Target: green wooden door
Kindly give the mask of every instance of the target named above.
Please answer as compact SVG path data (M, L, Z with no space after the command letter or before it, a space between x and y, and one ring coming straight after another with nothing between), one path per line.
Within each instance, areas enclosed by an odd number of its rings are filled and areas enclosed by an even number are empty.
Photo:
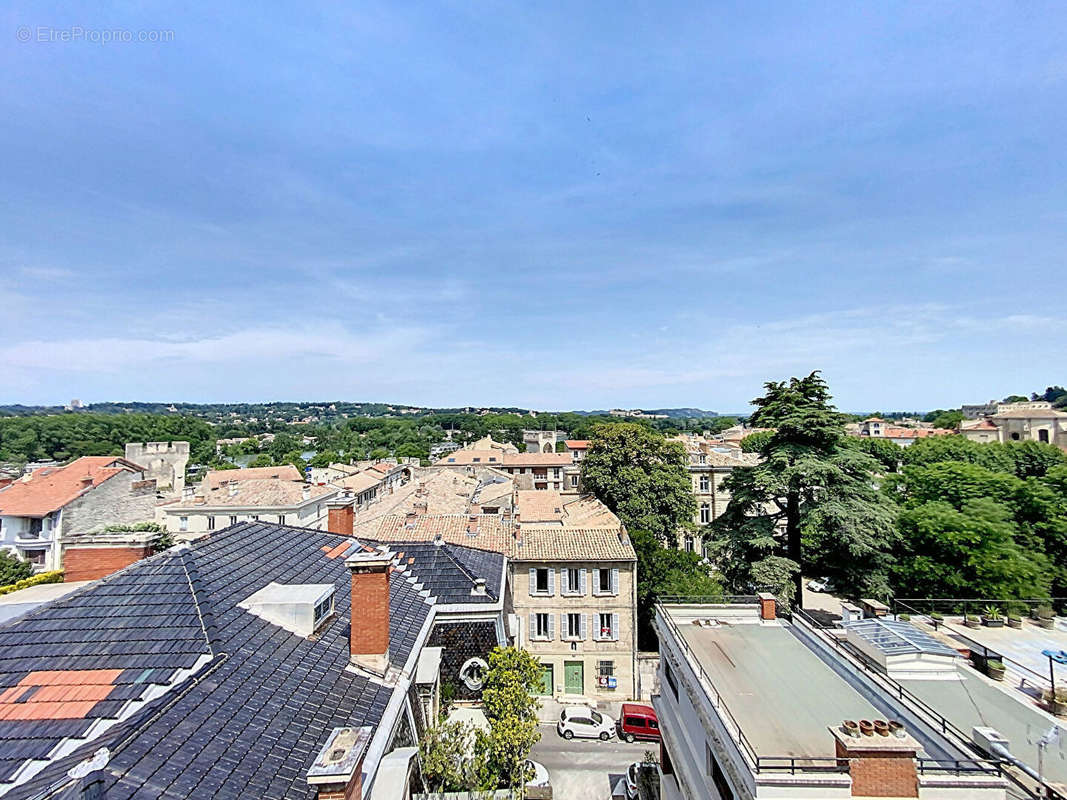
M541 685L539 692L542 696L552 696L554 692L554 685L553 666L550 664L542 664Z
M584 690L584 663L580 661L567 661L565 664L565 692L568 694L583 694Z

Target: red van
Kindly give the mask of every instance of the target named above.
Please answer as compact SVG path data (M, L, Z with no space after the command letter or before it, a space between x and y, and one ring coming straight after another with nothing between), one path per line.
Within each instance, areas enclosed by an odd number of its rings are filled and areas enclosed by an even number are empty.
M617 725L618 737L628 742L633 742L638 739L643 740L660 741L661 736L656 712L651 706L639 704L623 703Z

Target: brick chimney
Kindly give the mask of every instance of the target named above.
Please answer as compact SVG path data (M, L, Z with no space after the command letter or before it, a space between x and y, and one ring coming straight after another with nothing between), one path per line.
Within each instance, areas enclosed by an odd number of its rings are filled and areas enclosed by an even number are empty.
M413 509L415 514L419 516L424 515L428 512L428 504L424 499L414 503Z
M353 536L354 508L353 497L345 495L341 495L326 502L328 513L328 532L348 536Z
M308 784L316 788L318 800L360 800L362 796L362 768L365 756L373 734L373 727L365 726L360 728L334 728L308 771L306 778Z
M375 674L384 676L389 667L390 583L391 558L379 552L360 552L348 557L345 561L351 572L351 596L350 659L352 663Z
M469 536L476 536L479 531L479 517L474 514L468 515L468 520L466 528L466 531Z
M840 762L847 765L852 781L851 795L855 797L870 797L917 798L919 794L919 783L915 759L921 747L918 741L901 729L895 734L879 735L873 732L867 735L848 733L843 725L831 727L830 731L835 740L836 755ZM875 721L875 731L880 725L884 731L889 727L884 721Z
M759 606L759 615L761 620L768 621L776 620L776 600L773 594L766 592L762 592L757 594Z

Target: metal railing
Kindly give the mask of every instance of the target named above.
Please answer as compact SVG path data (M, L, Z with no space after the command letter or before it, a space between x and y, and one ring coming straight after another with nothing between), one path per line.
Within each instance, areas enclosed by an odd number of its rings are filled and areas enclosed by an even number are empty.
M938 729L944 735L951 733L959 742L969 748L976 747L969 736L926 703L883 672L875 662L846 643L825 632L825 626L818 622L802 609L793 608L791 614L819 632L820 638L825 642L830 643L852 663L860 667L876 684L903 703L907 703L913 713ZM982 763L987 764L1031 798L1049 798L1053 800L1067 800L1063 795L1047 784L1043 784L1036 789L1017 775L1013 769L1007 769L1004 761L996 760L977 761L972 762L925 759L925 765L920 763L920 770L946 772L944 766L936 769L935 765Z
M755 772L759 772L759 757L755 749L745 736L741 727L725 703L712 682L664 606L664 602L679 603L700 603L698 598L680 598L676 596L665 596L656 600L655 607L658 615L664 622L684 654L688 665L696 672L705 692L722 719L727 723L728 731L732 725L731 733L736 735L735 740L743 756L749 763L750 768ZM726 603L729 601L718 597L713 603Z
M1067 609L1067 597L1053 597L1021 599L991 598L890 598L889 604L894 613L900 608L908 613L927 614L934 612L956 614L964 614L983 611L988 606L996 606L1002 613L1013 606L1024 605L1033 610L1041 606L1048 606L1062 610Z

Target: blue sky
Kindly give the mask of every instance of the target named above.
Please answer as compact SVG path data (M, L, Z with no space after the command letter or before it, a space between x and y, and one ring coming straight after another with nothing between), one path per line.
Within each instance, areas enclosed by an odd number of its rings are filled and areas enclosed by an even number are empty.
M739 411L770 380L823 369L841 407L857 410L956 406L1064 382L1067 362L1067 16L1061 3L620 3L238 5L189 10L144 3L77 5L14 2L0 12L0 275L0 402L49 403L110 400L257 401L341 398L432 405L514 405L547 409L688 406ZM105 30L129 31L135 42L84 40ZM161 31L172 41L136 42L140 31ZM49 41L80 26L82 41Z

